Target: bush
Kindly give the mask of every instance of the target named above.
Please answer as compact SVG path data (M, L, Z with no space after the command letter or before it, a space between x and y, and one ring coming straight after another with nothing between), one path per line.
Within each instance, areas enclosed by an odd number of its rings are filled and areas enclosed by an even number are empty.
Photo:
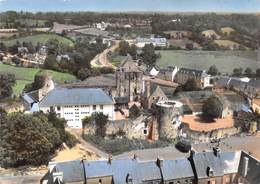
M65 141L66 145L70 148L74 147L79 141L76 139L76 137L68 132L65 132Z
M204 115L208 117L213 119L216 118L220 118L222 115L222 105L218 98L214 96L209 98L204 102L202 109L203 113L203 115Z
M140 109L134 104L129 110L129 117L133 119L138 117L140 114Z
M180 151L186 153L190 151L191 149L191 144L185 141L181 141L179 142L174 146Z

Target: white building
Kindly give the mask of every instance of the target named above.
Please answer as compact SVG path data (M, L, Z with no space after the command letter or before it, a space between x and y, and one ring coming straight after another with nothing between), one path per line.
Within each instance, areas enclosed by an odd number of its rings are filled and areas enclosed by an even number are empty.
M137 38L135 41L136 46L140 48L142 48L147 44L153 44L154 47L166 47L167 45L167 39L165 38Z
M54 110L59 117L63 118L67 121L67 125L72 128L82 128L82 120L87 116L91 116L95 112L101 112L108 116L109 120L114 120L115 116L114 107L114 100L101 89L87 88L58 88L49 92L43 99L39 104L40 110L44 112L50 112L50 110Z

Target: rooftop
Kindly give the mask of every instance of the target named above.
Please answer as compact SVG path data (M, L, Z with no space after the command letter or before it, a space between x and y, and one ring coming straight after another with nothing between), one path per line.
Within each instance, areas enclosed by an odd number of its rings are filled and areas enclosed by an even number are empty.
M114 100L109 96L101 89L91 88L56 88L48 93L46 97L44 97L42 101L40 103L40 107L58 106L67 105L109 105L114 104Z

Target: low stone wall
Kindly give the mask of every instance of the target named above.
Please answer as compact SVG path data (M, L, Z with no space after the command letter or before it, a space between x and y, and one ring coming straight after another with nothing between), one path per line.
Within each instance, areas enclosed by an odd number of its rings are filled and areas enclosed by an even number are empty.
M233 128L218 129L207 132L201 131L195 131L188 128L182 129L181 136L182 137L195 141L204 142L208 142L215 139L219 139L229 137L233 135L237 134L241 132L241 130L240 128L232 127Z
M110 121L109 121L106 126L106 134L107 136L116 135L120 132L124 132L126 137L130 139L134 139L132 138L139 139L146 139L149 133L150 121L148 117L148 124L147 122L146 124L146 119L147 117L143 116L141 116L134 120L128 119L129 120ZM96 127L94 123L86 126L84 132L85 134L89 134L94 135ZM144 133L146 130L147 134Z

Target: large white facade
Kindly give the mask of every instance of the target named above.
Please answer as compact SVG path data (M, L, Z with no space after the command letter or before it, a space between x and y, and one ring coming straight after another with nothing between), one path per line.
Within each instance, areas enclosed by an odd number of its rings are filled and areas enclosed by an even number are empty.
M109 120L114 120L115 118L114 105L114 101L112 97L105 93L102 89L88 88L58 88L49 92L43 99L39 104L40 111L47 113L53 110L57 115L59 117L63 118L67 121L67 125L72 128L82 128L82 120L86 117L91 115L96 112L101 112L105 115L107 115Z
M103 114L108 116L109 120L114 120L115 116L114 111L114 105L67 105L63 106L59 106L45 107L41 107L40 110L46 113L50 112L51 108L55 111L58 117L64 118L67 122L68 127L75 128L82 128L82 121L85 117L90 116L94 113L97 112L102 112Z

